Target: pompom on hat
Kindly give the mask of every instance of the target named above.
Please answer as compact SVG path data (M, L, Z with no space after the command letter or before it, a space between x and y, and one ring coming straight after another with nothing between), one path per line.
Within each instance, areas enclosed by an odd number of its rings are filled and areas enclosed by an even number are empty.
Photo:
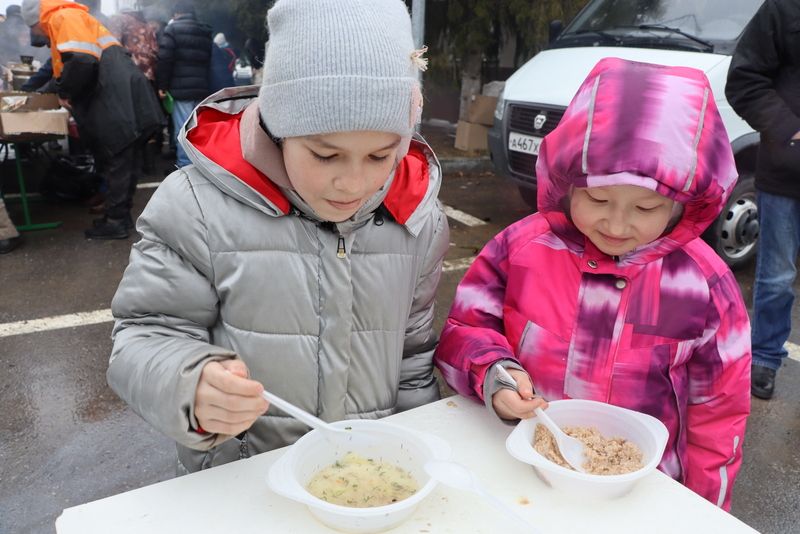
M273 137L282 138L350 131L376 131L396 133L409 140L420 118L422 103L418 73L425 68L424 50L415 50L409 13L403 0L278 0L266 17L270 37L265 54L263 81L259 96L259 108L263 122Z

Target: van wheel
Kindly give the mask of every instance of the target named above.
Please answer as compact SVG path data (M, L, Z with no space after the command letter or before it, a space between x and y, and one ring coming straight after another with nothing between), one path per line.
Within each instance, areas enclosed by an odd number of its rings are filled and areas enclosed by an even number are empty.
M729 199L720 215L709 228L704 235L706 240L723 260L733 269L738 269L746 265L755 257L759 232L758 214L753 173L743 173L740 177Z
M537 210L537 189L534 187L529 187L520 185L518 186L520 194L524 202L535 211Z

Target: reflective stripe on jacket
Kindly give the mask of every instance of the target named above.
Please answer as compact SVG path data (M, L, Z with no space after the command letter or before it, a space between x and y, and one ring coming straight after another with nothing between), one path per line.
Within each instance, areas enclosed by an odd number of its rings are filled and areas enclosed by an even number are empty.
M80 53L93 56L99 61L102 55L103 50L111 46L120 46L119 41L103 25L90 15L86 6L65 0L40 0L40 23L50 42L54 78L60 77L63 67L62 55L66 53Z

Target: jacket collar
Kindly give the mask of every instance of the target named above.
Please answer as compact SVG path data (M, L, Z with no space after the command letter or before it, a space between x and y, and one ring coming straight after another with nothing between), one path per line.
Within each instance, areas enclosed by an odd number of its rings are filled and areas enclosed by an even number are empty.
M257 90L252 87L226 89L210 97L200 104L186 124L180 138L190 158L221 190L243 202L276 216L287 215L293 207L307 217L320 222L324 222L294 191L287 175L281 151L261 128L258 121ZM413 141L408 154L399 162L387 183L350 219L336 225L339 232L346 233L370 220L382 203L395 220L406 227L411 234L416 236L424 223L425 214L435 203L441 179L439 163L425 142Z
M186 21L188 20L192 21L196 21L197 19L195 14L187 13L185 14L181 14L177 16L172 19L172 22L182 21Z

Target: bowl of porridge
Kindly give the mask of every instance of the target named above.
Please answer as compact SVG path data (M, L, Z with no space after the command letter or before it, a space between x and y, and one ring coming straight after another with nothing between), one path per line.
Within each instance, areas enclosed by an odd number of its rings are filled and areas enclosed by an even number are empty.
M521 461L532 465L537 476L551 487L578 497L613 498L621 496L629 492L639 480L654 470L660 462L668 439L668 430L658 419L645 414L596 401L570 399L550 402L547 413L565 432L584 442L586 461L583 466L585 474L574 470L558 454L552 435L536 417L520 421L506 441L506 448L511 455Z
M435 487L437 483L425 472L424 465L428 460L449 460L451 448L448 443L440 438L387 422L371 420L349 420L332 423L336 426L352 430L352 437L327 434L317 430L312 430L287 449L286 453L270 467L267 483L274 492L306 505L311 514L327 526L344 532L363 533L381 532L397 526L413 514L417 506Z

